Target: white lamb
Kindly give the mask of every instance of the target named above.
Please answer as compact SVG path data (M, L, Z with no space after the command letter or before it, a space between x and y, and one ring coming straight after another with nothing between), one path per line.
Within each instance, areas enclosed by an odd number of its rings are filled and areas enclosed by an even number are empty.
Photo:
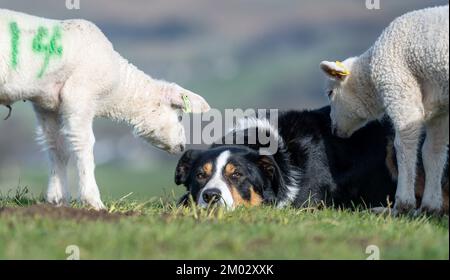
M92 125L95 117L104 117L128 123L134 127L136 133L150 143L171 153L181 152L185 145L184 128L180 121L183 108L195 112L206 112L210 107L203 98L175 84L153 79L136 68L114 51L113 46L100 30L93 23L83 20L69 20L61 21L45 19L7 10L0 10L0 90L0 105L9 106L19 100L28 100L32 102L38 119L40 135L48 151L50 162L50 176L46 198L49 203L59 205L68 203L70 199L66 179L66 168L71 152L75 157L79 180L79 199L84 203L96 209L104 208L94 175L94 166L93 149L95 140Z
M425 190L420 211L430 213L437 213L441 211L442 201L441 180L447 156L447 148L449 140L449 6L443 6L410 12L394 20L385 30L373 46L361 56L350 58L341 63L325 61L321 63L321 69L329 76L328 91L332 107L331 116L333 123L333 130L338 136L347 137L371 120L377 119L386 114L392 119L396 132L395 144L399 168L399 175L394 212L398 214L410 212L417 206L414 191L417 158L418 142L424 126L426 131L426 139L422 149L426 178Z

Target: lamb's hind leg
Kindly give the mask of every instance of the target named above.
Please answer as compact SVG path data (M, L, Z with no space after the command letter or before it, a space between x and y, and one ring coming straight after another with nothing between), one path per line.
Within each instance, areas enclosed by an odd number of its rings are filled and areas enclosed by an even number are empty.
M426 138L422 150L422 154L424 165L426 179L423 200L422 198L421 212L432 214L439 214L442 210L442 206L443 202L442 197L442 178L447 158L447 148L449 141L449 115L444 115L433 119L426 124Z
M70 201L70 195L67 184L67 166L70 155L68 152L64 138L61 132L61 123L60 119L56 113L46 111L36 106L34 106L39 126L38 131L38 139L48 152L49 160L49 169L50 167L48 188L46 194L46 200L50 203L59 206L68 204Z

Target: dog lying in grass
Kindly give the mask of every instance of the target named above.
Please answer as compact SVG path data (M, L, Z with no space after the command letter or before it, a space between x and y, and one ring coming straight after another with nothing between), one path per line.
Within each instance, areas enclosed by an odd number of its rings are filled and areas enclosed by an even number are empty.
M225 137L235 140L242 136L247 140L256 128L261 132L271 135L273 140L278 141L278 150L272 155L259 153L263 145L246 142L242 145L226 144L225 139L206 150L188 150L180 159L175 172L175 181L177 185L184 185L188 191L180 200L180 204L186 204L191 200L203 207L218 205L231 210L239 206L258 206L264 204L273 204L279 207L316 207L322 205L351 208L364 207L362 208L385 207L394 202L398 172L393 143L394 133L388 121L370 123L347 140L331 135L330 107L325 107L314 111L292 111L284 113L279 116L277 129L265 119L243 121ZM416 193L419 203L423 194L424 184L423 166L419 164ZM448 174L442 181L444 200L443 212L448 213Z

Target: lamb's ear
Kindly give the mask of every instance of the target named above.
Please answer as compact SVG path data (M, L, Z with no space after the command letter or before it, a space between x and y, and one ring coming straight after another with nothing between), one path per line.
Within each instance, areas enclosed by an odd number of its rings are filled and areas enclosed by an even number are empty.
M176 168L175 175L175 183L178 185L185 184L188 177L191 171L194 162L198 157L200 153L200 150L188 150L183 154L178 163Z
M201 113L206 112L210 110L210 106L209 105L204 98L198 95L187 90L183 90L185 91L171 93L169 99L172 106L182 109L186 113Z
M344 64L338 61L334 62L326 61L321 61L320 66L321 70L330 78L335 80L342 81L346 79L350 74L350 72Z
M192 112L195 113L202 113L207 112L211 109L210 106L204 98L197 94L188 91L188 92L185 93L190 100L192 108Z

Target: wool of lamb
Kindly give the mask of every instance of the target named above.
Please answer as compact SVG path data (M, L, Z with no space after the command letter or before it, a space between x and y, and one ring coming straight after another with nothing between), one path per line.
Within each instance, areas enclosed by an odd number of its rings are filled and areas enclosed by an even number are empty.
M441 180L446 162L449 137L449 10L449 5L413 11L397 18L384 30L373 46L360 56L347 59L342 62L322 61L320 67L328 77L327 90L332 107L331 114L333 130L338 136L347 137L370 121L386 115L391 119L396 131L395 144L399 168L398 184L394 209L396 213L411 212L415 207L414 185L416 173L418 142L424 127L426 132L426 138L422 151L426 175L425 191L420 211L433 213L440 212L442 207L442 199Z
M83 20L51 20L8 10L0 9L0 87L0 104L8 107L18 100L29 100L32 104L37 116L39 139L48 152L50 163L50 175L46 198L48 202L58 205L68 203L70 199L66 175L67 163L70 156L74 156L79 175L79 199L84 203L96 209L104 208L95 178L93 149L95 141L92 125L95 117L103 117L124 122L134 127L135 133L151 144L171 153L177 153L183 150L186 142L183 124L179 121L187 99L189 103L189 111L196 113L208 111L210 107L202 97L176 84L154 79L138 69L117 53L108 39L93 23Z

